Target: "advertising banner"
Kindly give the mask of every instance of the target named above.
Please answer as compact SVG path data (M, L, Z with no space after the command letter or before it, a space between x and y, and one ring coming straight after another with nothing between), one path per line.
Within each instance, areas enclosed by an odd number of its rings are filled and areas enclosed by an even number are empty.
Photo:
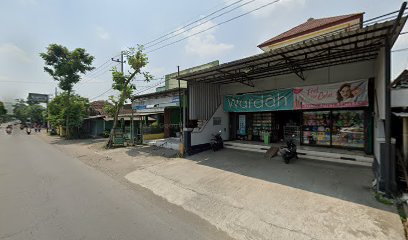
M48 103L48 95L46 94L30 93L29 92L28 100L33 102L40 103Z
M270 91L262 93L250 94L227 96L224 97L224 112L253 112L266 111L289 110L293 110L293 93L292 89L284 89L278 90Z
M331 108L340 108L357 107L368 106L368 82L369 81L365 80L358 81L346 82L330 84L299 87L293 89L294 103L294 109L308 109Z

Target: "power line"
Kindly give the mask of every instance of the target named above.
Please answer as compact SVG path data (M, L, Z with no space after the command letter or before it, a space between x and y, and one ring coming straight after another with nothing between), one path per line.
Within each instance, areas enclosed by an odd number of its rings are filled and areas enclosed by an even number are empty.
M95 74L92 76L86 77L86 80L82 82L79 83L80 85L89 83L93 83L91 81L95 79L97 79L106 73L107 72L112 70L109 68L104 71L102 72L97 73L99 74ZM117 64L114 66L111 65L109 66L116 67L120 64Z
M110 64L103 66L105 67L100 68L96 71L88 74L89 75L85 75L83 76L89 78L94 76L98 74L107 69L110 70L110 66L111 67L115 64L112 62L108 63Z
M109 58L108 60L103 63L97 67L86 73L83 75L91 74L97 70L98 69L102 67L111 61ZM120 56L120 54L118 55L116 55L111 58L114 58L118 56Z
M112 90L112 87L109 88L109 89L98 95L94 97L89 99L91 101L107 93Z
M178 33L164 39L151 45L146 47L145 49L148 49L159 44L168 40L176 37L191 30L203 25L217 18L233 11L243 6L253 2L257 0L252 0L240 5L233 8L228 11L224 12L201 23L197 25L179 32Z
M17 84L21 83L36 84L52 84L56 82L48 82L32 81L11 81L7 80L5 81L0 81L0 83L19 83Z
M104 63L93 69L84 75L89 74L96 71L96 70L100 68L109 62L111 60L108 60L104 62Z
M276 3L280 1L281 0L276 0L271 2L260 6L252 10L239 15L224 21L217 24L208 28L193 34L192 34L180 39L169 43L154 49L146 52L146 53L150 53L158 50L163 48L174 44L182 41L189 38L207 31L212 29L223 24L230 22L239 18L247 15L251 13L259 10L268 6Z
M232 3L207 15L181 27L181 29L183 29L190 26L207 18L213 15L238 3L243 1L244 0L240 0ZM164 35L153 40L143 44L146 48L149 48L162 42L162 41L166 41L168 38L150 46L146 46L152 43L156 42L161 39L173 34L173 33L177 33L176 35L173 35L171 38L181 34L182 33L178 33L178 29L176 29ZM193 27L194 28L203 24L205 23L202 23L197 26ZM221 16L222 15L218 15L217 17ZM212 18L209 20L213 19L215 18ZM225 13L221 14L224 15ZM238 6L239 7L243 5ZM252 0L254 1L256 0Z
M408 48L402 48L400 49L393 50L390 52L398 52L407 51L408 49Z
M146 88L136 93L136 95L137 95L141 93L146 92L146 91L158 86L165 82L166 81L162 81L156 84Z

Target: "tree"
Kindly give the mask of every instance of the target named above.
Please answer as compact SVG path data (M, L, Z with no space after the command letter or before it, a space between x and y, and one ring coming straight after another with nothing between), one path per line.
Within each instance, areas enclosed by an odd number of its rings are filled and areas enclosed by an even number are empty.
M28 120L26 119L30 116L28 116L27 105L23 99L17 99L15 104L13 104L13 113L15 117L23 123L24 123Z
M17 99L17 104L16 102L13 106L13 112L15 117L19 120L24 123L26 122L28 118L30 118L32 123L38 123L42 124L46 121L45 120L44 114L46 111L45 107L41 106L40 104L36 104L31 102L30 105L26 104L26 101L25 101L21 99Z
M4 103L0 101L0 116L2 116L7 114L7 110L4 105Z
M52 125L57 127L66 125L66 119L69 118L70 120L66 129L70 128L74 128L78 129L82 124L84 118L88 116L89 100L76 94L72 94L70 97L70 102L71 103L67 104L66 100L68 92L64 92L56 97L49 103L48 108L48 119Z
M30 104L32 105L28 105L26 109L27 115L31 118L31 122L34 123L36 123L43 124L45 119L44 116L44 112L46 111L45 107L42 106L38 104Z
M6 117L7 111L7 110L4 105L4 103L0 101L0 123L4 121L5 121L5 120L7 116Z
M146 82L150 81L153 77L150 73L146 71L141 70L148 65L148 56L143 52L144 48L139 44L137 48L131 48L123 53L126 57L129 65L134 72L129 75L124 75L124 73L117 71L115 67L112 72L112 76L113 80L112 89L119 91L119 96L116 98L111 96L110 98L113 103L115 112L114 113L114 119L113 126L110 133L109 139L106 146L107 148L111 148L113 145L113 137L115 133L117 125L119 112L122 108L125 102L131 95L136 88L135 84L132 81L136 75L142 75L145 79Z
M80 74L83 74L93 69L91 66L94 59L94 57L86 53L85 49L79 48L74 49L73 51L69 51L66 47L56 44L51 44L47 47L47 51L44 53L40 53L40 56L44 59L45 63L44 71L48 73L52 76L54 80L58 81L59 86L66 94L61 95L65 97L65 101L66 111L71 112L71 108L70 99L74 84L78 83L81 78ZM75 125L70 119L71 114L65 114L66 120L65 118L66 135L69 139L69 126Z

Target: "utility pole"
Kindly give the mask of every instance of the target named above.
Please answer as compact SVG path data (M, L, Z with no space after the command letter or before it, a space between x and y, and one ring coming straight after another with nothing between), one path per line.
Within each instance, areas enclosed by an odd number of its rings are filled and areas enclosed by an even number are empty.
M123 76L124 74L124 63L127 61L124 61L124 54L122 50L121 52L120 59L117 59L111 58L112 61L120 63L120 70ZM133 131L134 127L133 126L133 108L132 110L131 123L130 127L131 141L134 146L134 140ZM125 127L123 126L122 125L123 129L123 133L125 133Z
M177 66L177 71L178 85L178 89L179 105L179 124L181 129L183 124L182 119L182 110L181 106L182 108L181 93L181 89L179 76L180 72L180 68L181 67ZM182 132L181 130L180 132Z
M123 59L124 55L122 51L121 53L121 57L122 58L118 59L111 58L112 61L116 62L121 63L121 67L120 69L123 74L124 72L123 64L127 61L124 61Z

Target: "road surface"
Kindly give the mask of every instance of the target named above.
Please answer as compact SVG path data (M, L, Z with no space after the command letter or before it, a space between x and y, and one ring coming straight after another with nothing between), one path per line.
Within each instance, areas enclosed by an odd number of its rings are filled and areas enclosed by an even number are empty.
M80 239L113 239L117 240L132 239L229 239L225 234L198 217L166 202L144 189L139 192L129 188L106 175L86 165L77 159L72 158L65 155L53 146L44 142L33 133L29 136L19 130L10 135L5 135L4 126L0 131L0 240L11 239L33 239L46 240L67 239L71 240Z

